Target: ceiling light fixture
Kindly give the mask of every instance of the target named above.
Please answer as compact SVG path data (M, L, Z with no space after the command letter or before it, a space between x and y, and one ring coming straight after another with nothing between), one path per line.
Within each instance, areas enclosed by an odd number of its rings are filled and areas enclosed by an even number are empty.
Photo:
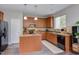
M27 20L27 16L24 16L24 20Z
M37 16L36 18L35 16L34 20L38 20Z

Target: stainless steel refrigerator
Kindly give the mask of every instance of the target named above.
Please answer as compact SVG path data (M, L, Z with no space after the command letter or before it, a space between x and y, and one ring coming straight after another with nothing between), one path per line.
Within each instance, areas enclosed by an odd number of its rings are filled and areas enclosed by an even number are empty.
M0 21L0 53L6 49L8 45L8 23L5 21Z

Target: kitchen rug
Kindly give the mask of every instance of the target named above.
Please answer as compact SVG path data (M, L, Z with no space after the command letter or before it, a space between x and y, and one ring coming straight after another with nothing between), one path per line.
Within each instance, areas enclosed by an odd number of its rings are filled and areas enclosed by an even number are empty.
M65 52L63 50L57 47L49 42L45 40L42 41L42 42L53 54L57 54Z

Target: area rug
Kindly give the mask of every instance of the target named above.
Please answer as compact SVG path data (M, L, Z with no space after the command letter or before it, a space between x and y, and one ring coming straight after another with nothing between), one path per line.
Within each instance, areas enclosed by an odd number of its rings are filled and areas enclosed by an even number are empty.
M61 49L57 47L49 42L45 40L42 41L43 45L45 45L53 54L57 54L65 52Z

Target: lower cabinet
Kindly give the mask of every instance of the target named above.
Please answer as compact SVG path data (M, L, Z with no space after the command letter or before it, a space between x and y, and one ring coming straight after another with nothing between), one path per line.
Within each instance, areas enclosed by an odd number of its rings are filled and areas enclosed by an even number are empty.
M40 33L42 36L42 40L47 40L52 43L56 45L57 45L57 35L50 32L40 32Z
M46 40L46 33L44 33L46 32L42 33L42 39L45 40Z
M72 36L71 35L65 35L64 38L65 41L63 41L64 42L64 50L65 50L65 52L68 52L72 50L72 46L71 43L72 43ZM48 41L56 45L58 45L59 42L61 42L61 40L58 41L57 39L58 38L57 35L51 32L46 32L46 38ZM78 51L74 47L74 50ZM60 38L61 39L61 38Z
M40 32L38 33L42 35L42 40L45 40L46 38L46 32Z
M56 35L52 33L45 33L47 34L46 38L47 36L47 40L56 45L57 45L57 35Z

